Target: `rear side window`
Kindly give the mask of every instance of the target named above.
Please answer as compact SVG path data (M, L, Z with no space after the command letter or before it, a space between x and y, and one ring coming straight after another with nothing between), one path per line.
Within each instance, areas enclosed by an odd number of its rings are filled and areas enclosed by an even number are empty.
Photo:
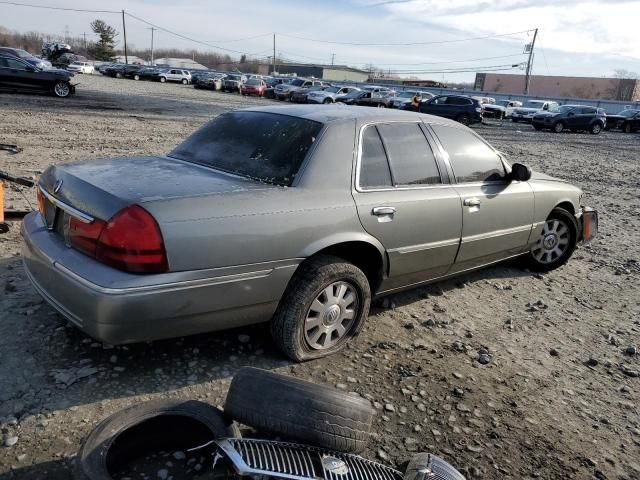
M468 105L472 103L471 100L465 98L457 97L448 97L447 102L445 102L449 105Z
M362 140L362 148L359 185L364 188L391 187L392 185L390 172L386 154L381 139L375 126L369 126L364 130Z
M596 108L590 107L586 107L582 108L582 114L589 114L591 115L596 113Z
M418 123L394 123L379 125L378 129L385 145L395 186L412 185L428 185L441 183L440 176L435 157Z
M214 168L262 182L290 186L309 150L316 140L323 126L321 123L301 118L269 113L244 111L226 113L207 123L178 146L169 154L172 157Z
M502 180L505 176L504 166L496 153L484 142L471 132L463 129L439 125L432 125L433 129L448 155L457 183L496 181Z

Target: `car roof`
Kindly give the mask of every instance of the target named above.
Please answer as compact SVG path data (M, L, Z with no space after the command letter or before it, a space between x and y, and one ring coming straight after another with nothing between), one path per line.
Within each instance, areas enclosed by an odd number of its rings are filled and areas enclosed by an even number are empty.
M319 122L324 124L341 123L356 120L363 122L408 121L422 119L428 122L458 126L458 122L441 117L402 110L392 109L383 109L361 106L352 106L336 104L321 105L300 104L302 105L271 106L243 109L245 111L272 113L293 116Z

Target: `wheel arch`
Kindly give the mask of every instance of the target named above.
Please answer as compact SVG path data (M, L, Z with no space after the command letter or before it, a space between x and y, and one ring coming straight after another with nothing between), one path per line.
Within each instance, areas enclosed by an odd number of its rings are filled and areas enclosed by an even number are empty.
M560 202L553 207L555 210L555 208L559 208L563 209L567 211L573 215L575 215L577 211L574 205L570 200L566 199Z
M301 265L318 255L328 254L336 256L352 263L362 270L369 280L372 296L377 291L384 277L388 271L388 260L386 252L382 244L376 239L364 233L354 235L340 234L316 241L305 249L302 256L306 259Z

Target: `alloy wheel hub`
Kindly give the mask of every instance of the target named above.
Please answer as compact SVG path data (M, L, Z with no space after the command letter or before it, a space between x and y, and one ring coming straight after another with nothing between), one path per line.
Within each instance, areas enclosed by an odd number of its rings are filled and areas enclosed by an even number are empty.
M355 324L360 301L358 292L349 282L339 281L327 286L319 292L307 311L304 327L304 337L307 344L311 349L322 350L333 347L346 337Z

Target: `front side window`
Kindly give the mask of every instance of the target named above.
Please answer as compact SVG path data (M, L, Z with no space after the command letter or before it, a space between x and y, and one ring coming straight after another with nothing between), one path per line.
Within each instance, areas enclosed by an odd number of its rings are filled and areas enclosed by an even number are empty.
M385 145L395 186L428 185L441 183L440 176L435 157L418 123L394 123L379 125L378 129Z
M25 70L26 68L25 64L18 60L13 58L4 57L0 57L0 67L3 67L18 70Z
M390 171L385 151L376 126L370 126L364 129L362 140L362 146L359 185L364 188L369 188L392 187Z
M286 186L291 186L309 150L316 140L323 126L321 123L301 118L262 112L241 111L226 113L207 123L173 150L168 156L178 159L199 164L262 182Z
M505 171L501 160L495 151L473 133L464 129L440 125L431 125L443 147L448 153L450 163L458 183L498 181L503 180L505 176Z
M446 103L447 103L448 97L436 97L429 103L432 103L438 105L442 105Z

